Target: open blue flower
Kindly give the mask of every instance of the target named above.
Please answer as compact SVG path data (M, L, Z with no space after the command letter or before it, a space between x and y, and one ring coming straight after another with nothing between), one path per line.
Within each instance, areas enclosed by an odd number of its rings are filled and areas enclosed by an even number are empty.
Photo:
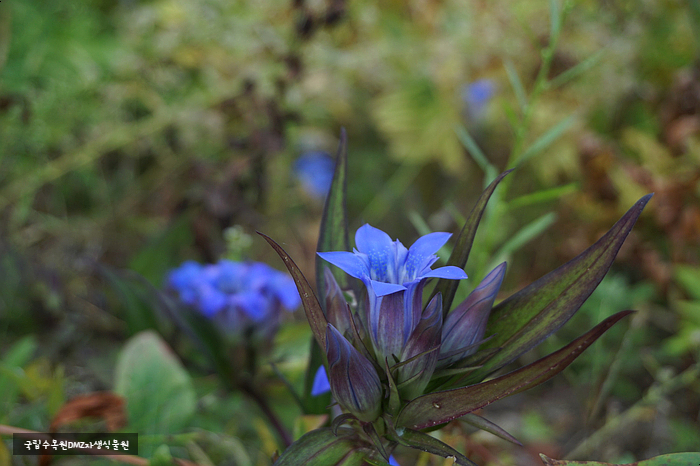
M435 254L448 240L452 234L439 232L431 233L420 238L408 249L398 240L394 241L384 232L366 224L357 230L355 238L356 248L352 253L343 251L319 253L320 257L343 270L350 275L363 281L367 289L369 304L367 308L366 320L377 358L381 361L392 356L399 358L409 337L421 319L422 311L422 291L426 281L430 278L464 279L468 276L459 267L449 266L430 268L439 259Z

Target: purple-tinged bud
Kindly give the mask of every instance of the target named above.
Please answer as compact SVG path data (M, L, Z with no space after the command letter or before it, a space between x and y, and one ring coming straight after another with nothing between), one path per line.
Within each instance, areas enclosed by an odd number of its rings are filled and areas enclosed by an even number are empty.
M442 317L442 299L441 294L437 294L426 307L419 322L409 338L403 351L401 361L407 361L415 357L415 359L398 368L398 388L403 398L412 399L422 394L429 381L436 367L441 339Z
M329 268L325 266L324 271L324 278L327 285L325 300L326 317L329 323L333 325L342 335L346 336L352 332L351 311L342 291L335 278Z
M381 412L382 390L380 379L372 363L366 358L343 337L336 328L328 323L326 333L327 355L329 366L329 378L332 393L337 401L344 409L353 414L359 419L366 422L370 422L376 419Z
M487 323L494 301L499 290L506 270L506 263L504 262L491 271L463 302L448 314L442 329L442 341L439 358L439 366L446 366L474 353L478 348L477 343L481 341L485 333Z

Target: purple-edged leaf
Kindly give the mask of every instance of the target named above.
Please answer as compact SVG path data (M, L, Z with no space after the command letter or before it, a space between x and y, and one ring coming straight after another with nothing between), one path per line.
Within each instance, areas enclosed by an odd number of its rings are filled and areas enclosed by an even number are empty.
M539 455L546 466L574 466L578 465L587 466L687 466L700 464L700 453L688 452L686 453L675 453L658 456L649 459L623 465L593 461L580 461L560 460L552 459L543 454Z
M472 382L482 380L489 374L509 363L538 344L568 321L599 284L609 269L616 255L640 214L652 195L650 194L641 199L599 240L580 255L495 306L491 313L487 328L486 335L493 335L492 339L484 344L482 348L502 348L495 355L484 363L484 367L468 379Z
M518 445L523 446L517 439L499 426L492 422L480 416L470 413L462 417L460 420L472 426L490 433L498 437Z
M346 203L347 179L347 135L345 129L341 128L340 140L336 158L335 170L331 186L326 198L317 247L317 252L344 251L350 251ZM316 260L316 283L319 296L326 296L326 280L323 273L324 265L324 260L317 255ZM346 290L349 286L348 277L335 268L332 272L341 288Z
M413 400L406 405L397 418L396 425L418 429L424 429L448 422L489 404L497 400L528 389L546 381L564 369L609 328L632 311L624 311L611 316L582 336L563 348L527 366L492 380L470 386L424 395Z
M299 268L287 253L273 240L262 233L258 232L275 250L282 259L295 282L300 295L305 312L312 331L321 348L326 351L326 328L328 323L319 302L310 285Z
M445 458L449 458L453 460L455 464L462 466L477 466L476 464L453 448L437 439L425 433L406 428L397 428L390 436L391 439L405 446L427 452Z
M457 238L455 247L447 262L448 266L455 266L461 269L465 268L476 233L480 221L489 199L500 182L512 169L502 173L495 179L491 183L481 195L470 213L465 224ZM446 316L452 304L459 282L447 279L439 279L431 296L431 300L437 293L441 293L443 297L443 316Z
M372 445L360 438L353 429L343 428L338 429L337 435L329 428L323 428L314 430L304 435L290 446L274 464L276 466L327 466L341 463L345 466L355 465L362 466L364 457L378 457Z

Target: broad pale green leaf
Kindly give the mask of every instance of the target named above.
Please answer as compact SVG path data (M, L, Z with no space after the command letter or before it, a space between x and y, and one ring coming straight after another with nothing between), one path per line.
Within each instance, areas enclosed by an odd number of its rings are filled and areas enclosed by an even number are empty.
M599 284L609 269L616 255L646 204L651 197L651 193L641 199L599 240L580 255L521 290L494 307L489 318L486 334L493 336L482 348L502 348L485 362L482 368L469 377L469 381L483 380L488 374L504 366L538 344L568 321Z
M405 446L423 451L446 458L452 459L455 464L462 466L477 466L476 464L453 448L437 439L425 433L406 428L399 428L391 434L391 439Z
M424 429L448 422L489 404L497 400L528 389L548 380L566 367L600 336L620 319L631 313L631 311L624 311L611 316L588 332L560 350L520 369L486 382L460 388L427 394L417 398L408 403L400 413L396 422L398 426L406 426L416 429Z
M317 247L317 252L342 251L350 251L346 203L347 181L347 138L346 131L342 127L336 161L335 170L331 186L326 198ZM324 267L329 265L317 254L316 259L316 280L318 295L322 298L321 303L323 307L326 290L324 274ZM331 270L342 290L348 288L348 275L333 265Z
M288 254L273 240L262 233L258 232L275 250L282 259L295 282L301 298L304 309L312 331L321 348L325 351L326 345L325 338L326 328L328 323L318 300L306 278L298 267Z
M676 453L663 455L637 462L624 464L624 466L695 466L700 464L700 453L694 452L689 452L685 453ZM610 463L593 461L578 461L558 460L550 458L543 454L539 455L546 466L572 466L576 465L595 466L621 466L623 465Z
M353 430L346 428L339 428L336 436L330 428L322 428L307 433L291 445L273 465L278 466L361 466L365 457L374 457L371 445L361 440Z
M190 377L167 344L154 331L146 331L138 334L127 341L118 358L115 373L115 392L126 399L129 428L136 432L144 434L148 433L167 434L179 432L187 426L196 406L195 392Z
M447 262L447 265L456 266L463 269L466 265L479 223L490 197L501 180L512 170L508 170L497 177L486 189L481 195L472 210L465 224L457 238L455 247ZM440 279L437 284L431 296L429 302L438 293L442 293L443 305L443 316L448 313L460 281L454 280Z

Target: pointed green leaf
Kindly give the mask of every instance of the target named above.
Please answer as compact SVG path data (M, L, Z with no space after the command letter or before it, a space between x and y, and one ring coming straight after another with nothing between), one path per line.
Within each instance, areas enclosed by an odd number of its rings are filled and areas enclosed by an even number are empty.
M350 251L349 241L346 202L347 182L347 135L345 129L341 128L340 140L336 158L335 169L332 182L326 197L317 247L317 252L339 251ZM304 392L304 401L307 412L318 414L326 411L325 407L329 404L329 395L315 397L311 395L314 377L318 369L323 362L323 356L317 343L312 342ZM325 311L325 299L327 287L324 271L327 265L317 254L316 259L316 288L319 294L321 307ZM346 289L350 286L348 276L336 267L332 266L331 271L341 289Z
M444 458L448 458L453 460L455 464L462 466L477 466L476 464L453 448L437 439L425 433L406 428L397 428L391 435L391 439L405 446L427 452Z
M610 317L565 347L529 365L490 381L465 387L424 395L413 400L406 405L397 418L397 425L411 427L415 429L423 429L448 422L489 404L497 400L520 392L540 384L557 374L567 366L608 329L622 318L631 313L631 311L624 311Z
M326 347L325 337L326 329L328 323L318 300L306 278L298 267L288 254L273 240L262 233L258 232L275 250L284 262L298 289L307 318L316 340L324 351Z
M484 363L484 367L470 377L470 381L484 380L485 376L511 362L524 353L538 344L568 321L598 285L609 269L616 255L646 204L651 197L651 193L641 199L599 240L580 255L521 290L494 307L489 318L486 334L494 337L484 344L483 348L501 348L501 350Z
M480 416L470 413L462 417L460 420L472 426L490 433L498 437L521 446L524 446L517 439L499 426L492 422Z
M486 189L478 199L456 241L456 244L446 265L455 266L463 269L466 265L478 226L489 199L496 187L505 176L513 170L509 170L499 175ZM437 284L431 296L429 302L438 293L442 293L443 299L443 317L449 312L459 281L455 280L440 279Z
M650 459L623 465L593 461L578 461L558 460L550 458L543 454L539 455L546 466L572 466L576 465L595 466L692 466L700 464L700 453L688 452L686 453L675 453L658 456Z
M350 251L346 203L347 179L347 138L346 131L342 127L336 159L335 171L330 189L326 198L317 247L317 252L342 251ZM316 260L316 282L319 295L323 299L326 294L326 287L324 273L324 267L328 264L317 255ZM342 290L348 288L348 276L334 265L331 270Z
M336 436L329 428L322 428L307 433L291 445L273 465L278 466L324 466L339 465L348 466L361 465L367 456L372 457L373 449L370 444L361 440L352 429L340 428Z

